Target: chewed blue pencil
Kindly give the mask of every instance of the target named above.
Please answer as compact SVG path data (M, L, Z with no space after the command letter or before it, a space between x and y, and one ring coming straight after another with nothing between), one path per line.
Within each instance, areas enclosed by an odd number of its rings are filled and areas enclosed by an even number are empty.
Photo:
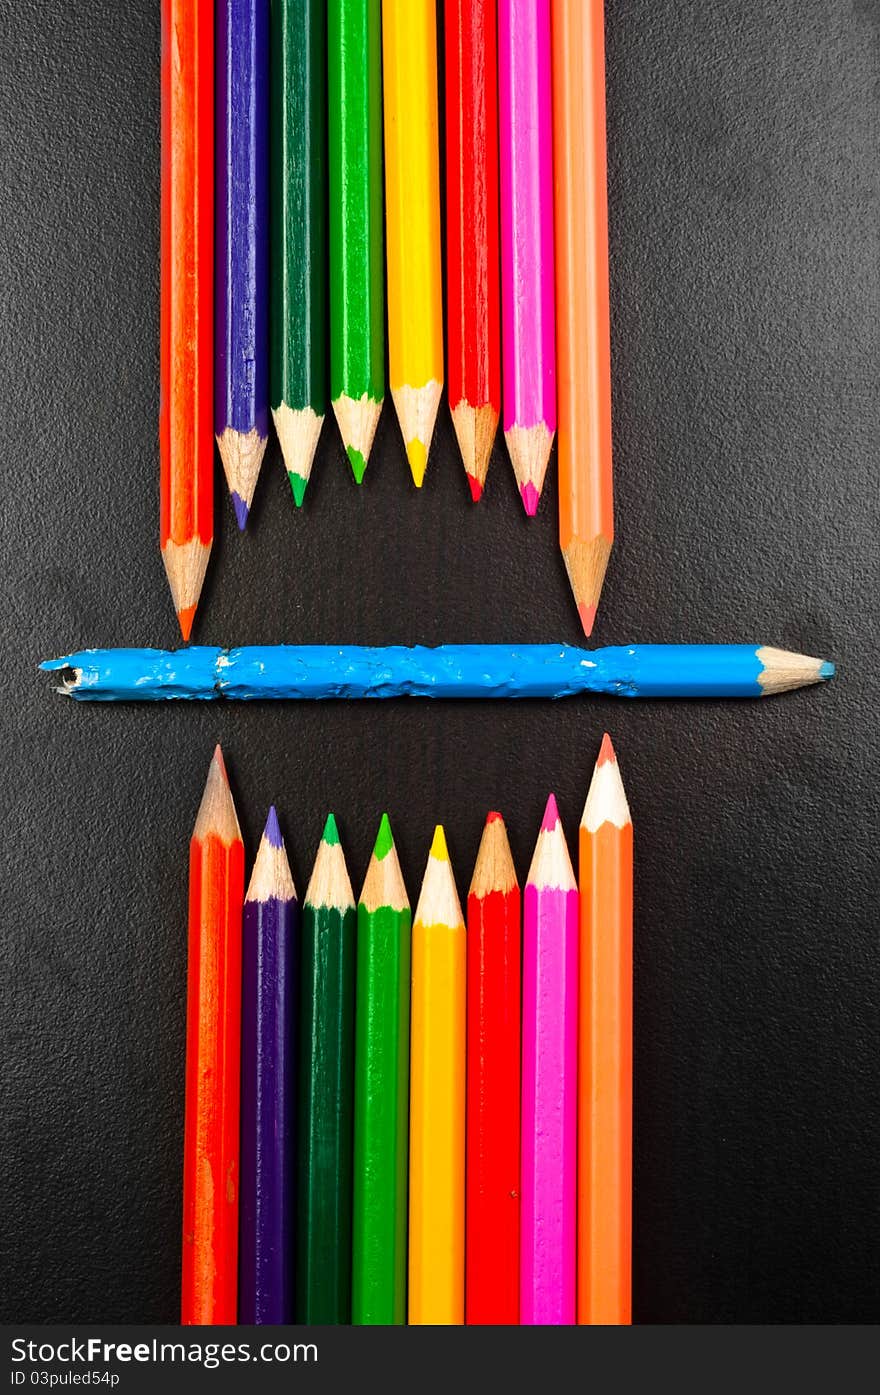
M556 698L588 693L627 697L658 698L763 697L826 680L834 675L833 663L761 645L637 645L590 650L562 645L528 644L524 645L445 645L437 647L281 646L229 648L193 647L172 651L145 649L86 650L42 663L42 669L63 674L61 692L84 701L150 701L168 699L301 700L415 697L442 698Z

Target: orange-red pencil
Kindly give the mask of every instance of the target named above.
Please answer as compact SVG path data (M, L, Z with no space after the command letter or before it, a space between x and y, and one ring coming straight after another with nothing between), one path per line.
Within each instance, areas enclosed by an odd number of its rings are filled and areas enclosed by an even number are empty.
M552 35L557 337L558 445L560 544L584 632L591 634L613 540L611 393L606 163L604 25L603 0L552 0L551 17Z
M604 736L580 826L580 938L578 1206L578 1278L577 1319L579 1324L618 1325L631 1323L632 1147L632 980L633 826L614 751L608 734Z
M466 1189L466 1323L482 1325L516 1325L519 1321L520 1168L521 898L504 822L498 813L488 813L467 902L467 1146Z
M160 546L183 638L189 639L213 541L213 163L213 0L162 0L161 114L160 469Z
M242 913L244 890L244 854L240 830L219 745L214 754L190 844L189 945L188 963L181 1323L227 1325L237 1322L237 1270L239 1169L239 1111Z

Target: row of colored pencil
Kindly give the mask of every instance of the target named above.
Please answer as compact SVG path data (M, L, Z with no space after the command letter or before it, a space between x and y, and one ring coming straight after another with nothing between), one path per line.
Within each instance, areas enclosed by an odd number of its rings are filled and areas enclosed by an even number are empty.
M631 1254L632 824L612 745L604 737L580 827L580 884L578 888L553 795L548 801L522 899L502 817L488 814L471 883L465 927L442 827L435 830L414 921L387 817L383 815L359 901L355 902L334 816L328 817L301 909L274 808L270 812L245 897L243 844L219 746L215 753L191 842L182 1311L184 1323L402 1323L553 1324L630 1322Z
M415 484L423 481L444 379L436 0L217 0L203 0L163 0L162 96L161 547L184 638L190 634L213 539L213 438L215 434L240 528L245 526L267 441L270 407L296 504L303 499L327 406L328 393L356 481L363 479L385 393L385 304L390 387ZM481 496L502 405L505 438L526 512L536 512L558 420L561 546L584 629L590 635L613 536L603 17L603 0L445 0L447 275L446 357L451 411L473 499Z

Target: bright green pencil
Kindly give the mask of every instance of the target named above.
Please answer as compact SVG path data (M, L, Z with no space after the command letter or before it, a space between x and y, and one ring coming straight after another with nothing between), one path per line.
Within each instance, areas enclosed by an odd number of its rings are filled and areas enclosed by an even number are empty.
M302 951L301 969L295 1314L297 1324L348 1324L351 1319L351 1238L354 1003L356 952L356 909L334 815L328 815L302 911L301 931Z
M380 0L329 0L328 19L330 318L330 397L356 482L361 484L384 399L384 273L383 236L381 34Z
M326 409L326 316L327 238L325 208L326 150L326 0L271 0L270 235L270 404L296 506L302 503Z
M358 906L355 1059L352 1321L356 1324L405 1324L406 1314L408 1108L411 913L388 818L384 813Z

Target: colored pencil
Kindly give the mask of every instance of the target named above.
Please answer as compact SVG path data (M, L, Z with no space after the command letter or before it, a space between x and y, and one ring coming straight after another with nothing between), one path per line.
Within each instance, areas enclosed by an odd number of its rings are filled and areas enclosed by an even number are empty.
M434 0L382 0L388 325L390 385L414 483L422 486L443 385L443 333L441 275L436 17Z
M504 433L525 510L532 516L537 510L556 427L551 67L550 62L550 0L498 0L499 111L503 402Z
M436 827L415 918L412 943L412 979L409 1214L409 1324L462 1324L464 1317L464 1243L466 956L465 931L443 829Z
M271 0L270 237L270 396L274 422L295 503L300 507L309 479L326 409L327 232L326 227L326 5L324 0Z
M380 0L330 0L328 16L330 327L330 389L333 408L356 482L361 484L384 400L384 273L382 173L382 72Z
M583 1324L619 1325L631 1323L632 1159L632 993L633 827L614 749L605 734L586 801L579 832L580 966L578 1123L578 1244L577 1321Z
M474 502L481 498L500 414L501 384L496 0L445 0L448 377L450 409Z
M242 905L244 889L244 855L240 829L219 745L215 750L190 843L185 1106L181 1323L190 1325L229 1325L237 1322L238 1209L239 1205L239 1121Z
M358 907L355 1051L352 1321L356 1324L401 1324L406 1322L407 1184L411 912L387 815L383 815Z
M520 1118L521 898L505 827L499 813L488 814L467 902L467 1077L466 1318L468 1324L506 1325L519 1323Z
M356 951L356 909L334 815L328 815L303 907L301 981L297 1215L295 1310L298 1324L349 1324L351 1313L351 1228L354 1003Z
M266 447L268 431L268 176L269 0L218 0L216 46L216 196L215 433L239 528L244 530Z
M578 892L554 796L549 797L525 889L523 935L523 998L520 1321L524 1324L570 1324L575 1322L577 1034L578 992Z
M612 455L610 337L605 103L604 0L552 0L553 109L558 380L558 451L560 544L584 632L590 636L614 538Z
M41 663L42 670L62 673L60 692L80 700L119 701L177 699L348 699L408 697L449 698L497 698L564 697L588 692L629 698L686 697L764 697L831 679L835 664L759 645L647 645L587 650L557 645L519 645L446 645L438 647L275 646L228 649L202 647L176 651L142 650L86 650Z
M213 542L213 474L212 383L213 337L213 0L162 0L161 137L160 453L160 545L171 593L184 641L190 636Z
M293 1191L296 1088L294 1031L299 955L299 904L274 806L269 812L244 905L243 934L240 1281L239 1319L242 1324L281 1324L293 1322Z

